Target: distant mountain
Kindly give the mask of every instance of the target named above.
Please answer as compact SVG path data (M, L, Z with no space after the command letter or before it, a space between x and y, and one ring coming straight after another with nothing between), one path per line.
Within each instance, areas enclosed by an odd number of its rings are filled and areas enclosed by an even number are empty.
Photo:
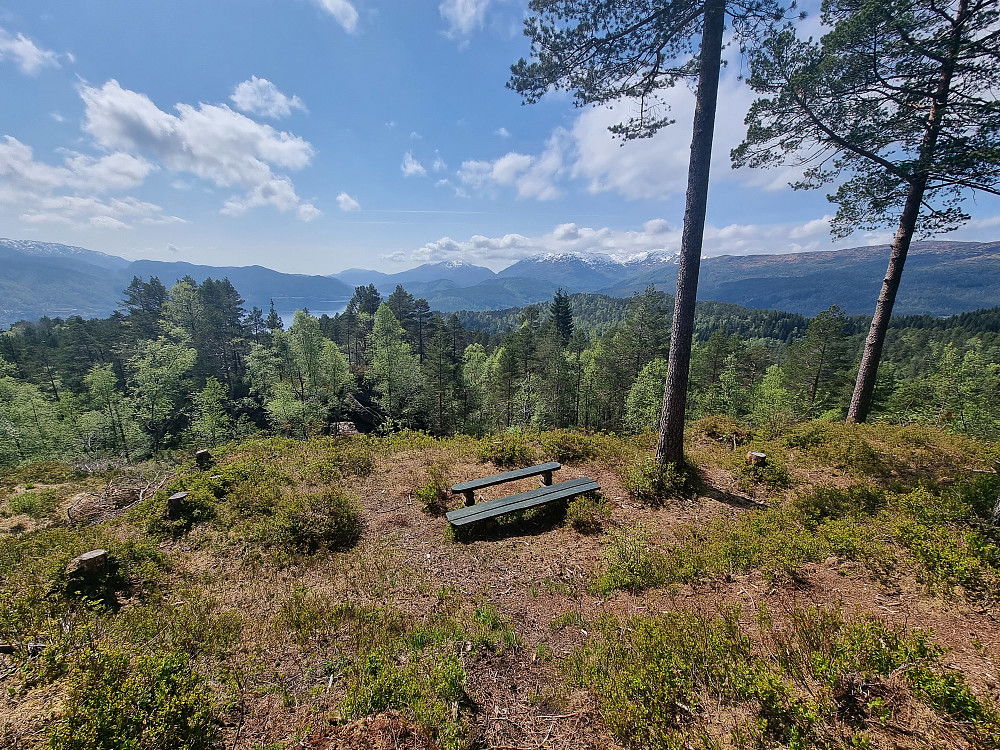
M776 255L724 256L702 259L698 293L699 299L733 303L756 309L775 309L812 316L836 303L849 315L868 315L873 313L888 262L889 246L882 245L831 251ZM894 311L897 315L925 314L941 316L1000 305L1000 243L977 243L924 241L913 243L909 251ZM676 285L676 267L663 266L596 291L613 296L627 296L642 290L650 283L665 291L672 291Z
M283 317L302 307L333 314L352 297L356 286L372 283L387 297L399 283L415 296L427 298L431 308L443 312L496 310L551 300L556 289L628 297L652 284L671 294L676 284L677 254L666 252L645 253L631 257L602 254L547 254L524 259L496 274L489 269L463 262L431 263L395 275L353 268L331 277L285 274L261 267L220 267L156 261L129 261L94 251L52 243L0 239L0 329L22 319L75 315L105 317L119 306L123 290L134 276L157 276L168 287L187 274L197 280L229 278L246 301L246 308L257 306L266 311L272 298ZM776 255L712 257L702 260L698 297L758 309L774 309L811 316L837 303L850 315L872 314L888 260L887 245L834 251ZM1000 305L1000 243L972 243L931 241L912 244L894 312L898 314L950 315Z
M0 250L7 250L40 259L72 259L107 269L118 270L128 265L129 261L123 258L84 248L59 244L26 240L0 239Z
M509 307L527 305L546 300L551 300L560 286L545 278L497 278L484 281L471 287L445 287L421 293L427 299L431 309L443 312L453 312L461 310L479 311L504 309Z
M124 289L135 275L146 280L155 275L168 287L187 274L200 283L209 277L216 279L228 278L246 301L246 310L256 305L266 312L272 298L281 314L305 307L313 310L336 309L352 297L354 289L330 277L280 273L260 266L238 267L203 266L180 262L142 261L131 262L119 257L59 244L0 239L0 329L20 320L77 315L85 317L106 317L120 306Z
M458 260L429 263L408 270L392 274L375 271L353 268L332 275L332 277L354 287L373 283L384 296L391 293L397 285L403 285L407 290L418 296L424 296L415 290L417 285L438 282L450 282L460 287L468 287L497 276L491 269Z
M131 263L122 270L126 285L134 275L147 279L152 276L158 277L168 288L185 275L189 275L199 283L210 277L217 280L227 277L244 299L248 310L255 305L267 313L271 298L279 311L290 311L307 307L311 309L325 309L340 301L350 300L354 293L354 288L331 277L281 273L261 266L223 267L196 265L183 262L167 262L142 260Z
M121 296L122 285L115 272L82 259L84 255L29 252L14 248L10 241L0 241L0 329L5 330L10 324L23 319L36 320L44 316L63 317L76 314L86 317L104 317L112 312Z

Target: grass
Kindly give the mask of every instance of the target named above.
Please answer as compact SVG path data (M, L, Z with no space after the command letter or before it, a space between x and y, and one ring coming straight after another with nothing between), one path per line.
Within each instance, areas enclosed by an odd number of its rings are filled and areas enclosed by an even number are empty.
M475 440L402 433L379 438L257 439L216 449L216 466L200 473L191 462L155 470L176 472L160 492L105 523L81 527L53 517L46 528L0 535L0 642L14 644L14 653L0 656L0 748L159 747L164 736L192 748L232 744L236 735L261 747L333 743L344 723L385 712L429 744L457 750L473 743L521 746L552 744L564 724L594 746L617 741L632 747L877 747L961 744L983 748L998 745L996 710L978 685L957 670L929 632L834 608L767 612L768 587L761 587L756 617L725 606L733 574L760 575L779 591L801 583L808 565L831 565L847 575L871 576L892 586L917 584L926 596L975 601L991 611L1000 589L1000 535L994 522L1000 475L964 471L988 468L997 448L929 430L885 426L803 425L766 439L730 420L711 419L694 426L691 453L699 483L643 463L649 436L635 439L559 430ZM520 466L546 458L568 462L573 471L602 477L603 495L576 498L562 517L527 514L462 545L446 543L433 507L457 470L505 452ZM48 519L56 503L102 480L53 463L4 474L1 509L13 506ZM98 546L110 550L115 571L89 590L65 576L69 559ZM742 481L771 508L727 507L696 493L718 479ZM502 710L521 723L525 705L541 714L574 718L537 721L536 734L487 738ZM760 450L788 476L739 475L747 450ZM604 612L654 612L690 593L697 608L635 619L601 617ZM625 495L630 470L650 493L638 504ZM995 642L979 632L975 658L996 660ZM145 722L133 722L123 702L144 707ZM899 739L912 722L921 743ZM184 502L168 508L167 496L187 491Z

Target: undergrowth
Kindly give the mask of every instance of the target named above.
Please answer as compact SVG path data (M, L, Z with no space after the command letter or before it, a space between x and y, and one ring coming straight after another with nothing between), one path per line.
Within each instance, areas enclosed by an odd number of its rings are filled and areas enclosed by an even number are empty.
M623 744L635 748L667 749L731 747L747 749L780 745L792 748L881 746L900 730L922 732L926 746L951 746L954 735L975 747L994 747L1000 740L1000 715L990 703L977 697L961 675L948 667L928 634L865 616L847 616L836 609L794 610L781 626L773 624L765 609L758 613L756 629L746 626L738 609L729 609L712 618L690 612L672 611L655 617L618 620L609 616L596 624L597 638L572 652L568 669L570 679L595 693L608 727Z

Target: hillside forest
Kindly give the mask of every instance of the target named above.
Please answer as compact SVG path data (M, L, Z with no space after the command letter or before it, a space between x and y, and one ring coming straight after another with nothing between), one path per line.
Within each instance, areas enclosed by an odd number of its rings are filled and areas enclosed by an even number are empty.
M576 427L628 435L654 430L658 424L669 343L670 297L651 287L627 300L594 295L557 293L551 303L506 311L439 315L400 286L385 300L373 286L358 287L344 314L315 318L299 310L290 322L256 308L245 312L240 294L229 281L181 279L169 289L157 278L135 278L125 291L121 310L107 319L50 319L16 324L0 336L0 466L50 459L134 461L181 447L215 445L261 433L294 437L337 434L348 422L361 431L386 434L403 429L423 430L435 436ZM868 320L844 315L834 306L813 318L709 302L699 304L688 411L692 420L713 413L743 420L756 429L772 430L812 418L840 420L844 415ZM1000 308L944 318L894 318L876 395L874 419L899 424L929 424L976 437L996 437L1000 423Z

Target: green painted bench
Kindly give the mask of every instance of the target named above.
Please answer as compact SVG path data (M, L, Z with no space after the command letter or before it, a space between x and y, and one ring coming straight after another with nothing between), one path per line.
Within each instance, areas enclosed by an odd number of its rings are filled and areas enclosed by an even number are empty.
M455 484L451 488L452 493L465 495L465 506L472 506L475 502L474 491L507 482L540 475L542 485L552 485L552 473L562 468L559 462L550 462L526 468L509 471L479 479L471 480Z
M570 498L588 492L600 489L600 485L592 479L585 477L552 484L552 472L562 467L559 463L552 462L524 469L517 470L457 484L452 487L452 492L465 494L467 507L448 512L445 517L454 526L462 526L511 512L523 510L551 502ZM542 486L524 492L474 505L474 490L536 475L542 475Z

